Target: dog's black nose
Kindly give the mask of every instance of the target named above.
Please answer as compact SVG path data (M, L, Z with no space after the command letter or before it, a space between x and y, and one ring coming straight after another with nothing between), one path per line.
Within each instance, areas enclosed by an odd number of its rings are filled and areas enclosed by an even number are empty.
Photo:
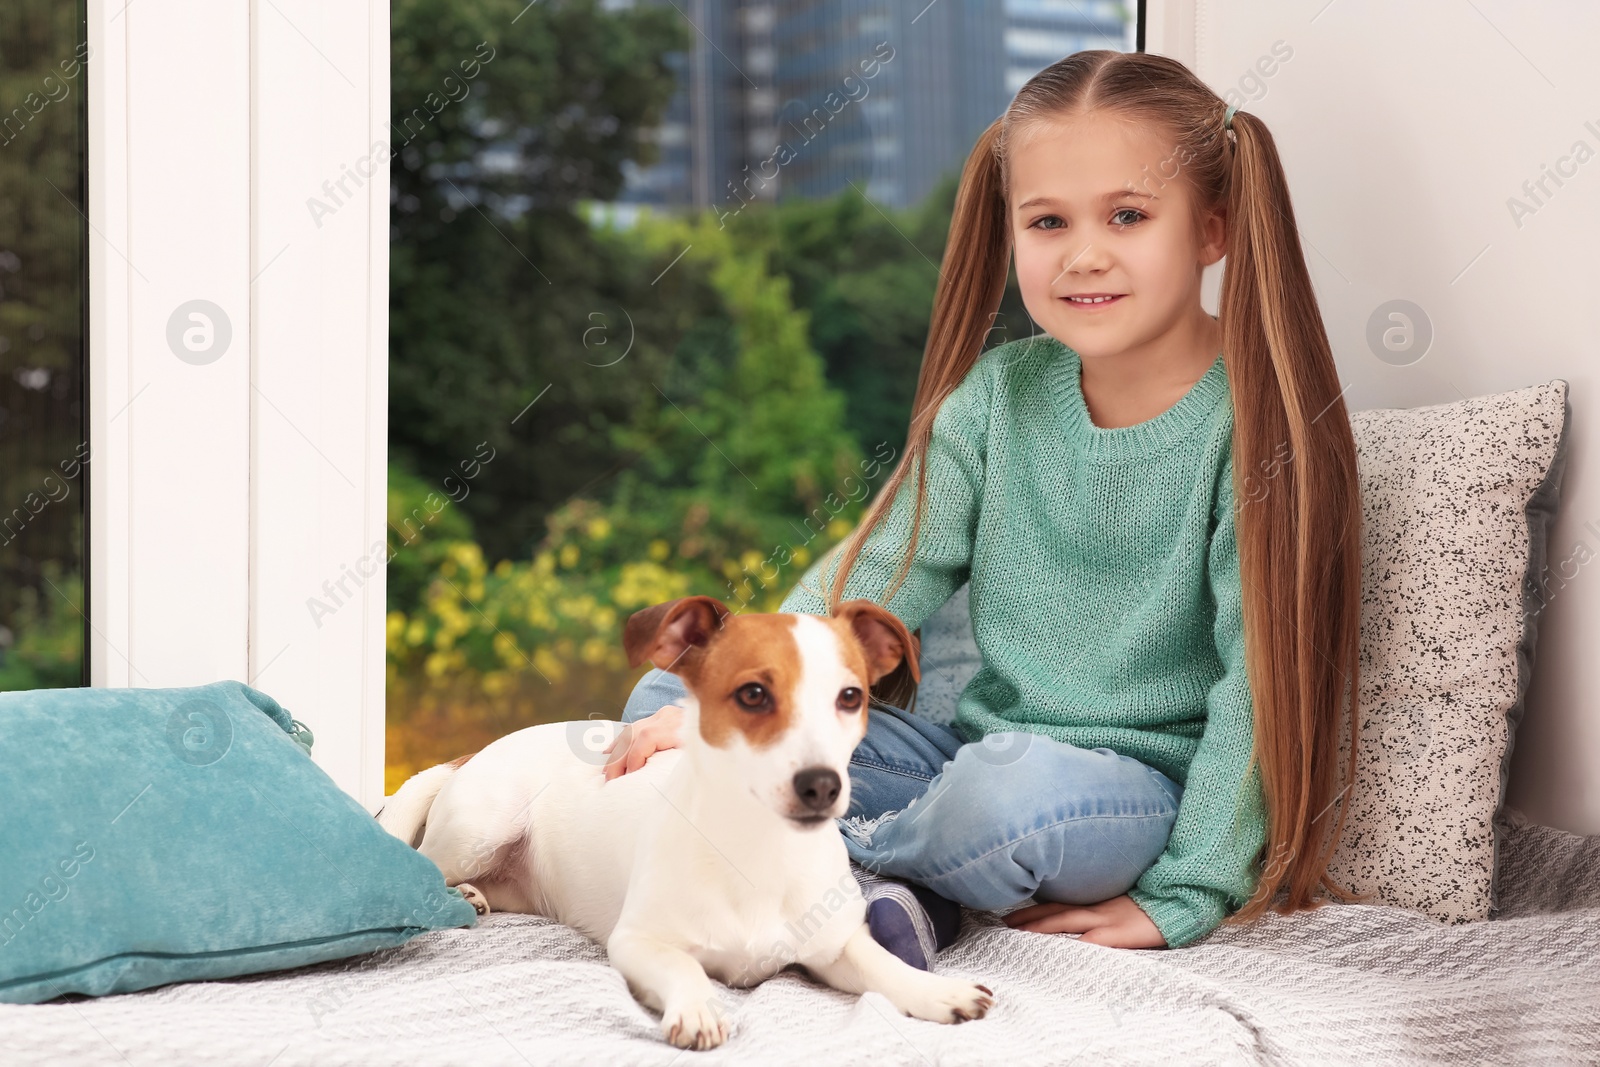
M825 767L813 767L800 770L794 777L794 790L805 805L815 811L821 811L831 806L838 797L841 786L840 776L833 770Z

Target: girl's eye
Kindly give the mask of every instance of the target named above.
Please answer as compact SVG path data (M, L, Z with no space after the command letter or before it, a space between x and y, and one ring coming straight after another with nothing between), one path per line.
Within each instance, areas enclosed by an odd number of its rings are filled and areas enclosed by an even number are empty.
M1117 210L1113 215L1113 224L1125 228L1134 224L1138 221L1144 218L1143 214L1136 209L1130 208L1123 208ZM1120 222L1114 221L1119 217L1129 213L1136 218L1131 222Z
M771 703L769 693L761 684L752 682L739 687L735 693L736 700L744 709L752 711L764 711L769 709Z
M859 710L862 702L862 691L856 687L847 687L841 691L838 700L838 707L840 711L853 712Z
M1050 220L1061 221L1059 217L1051 215L1042 217L1030 224L1030 228L1038 228L1048 230L1052 230L1060 228L1056 226L1041 227L1040 223Z

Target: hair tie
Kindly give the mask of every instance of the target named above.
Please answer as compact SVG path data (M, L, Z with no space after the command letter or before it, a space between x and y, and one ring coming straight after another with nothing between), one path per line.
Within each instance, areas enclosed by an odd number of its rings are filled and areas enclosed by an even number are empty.
M1238 109L1238 105L1230 105L1225 111L1224 126L1225 129L1231 129L1233 116Z

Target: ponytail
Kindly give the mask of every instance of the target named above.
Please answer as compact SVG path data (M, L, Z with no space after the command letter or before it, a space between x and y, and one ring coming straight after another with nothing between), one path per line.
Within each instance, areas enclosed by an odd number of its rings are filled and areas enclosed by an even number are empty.
M1235 921L1244 922L1265 910L1273 893L1283 890L1291 909L1310 906L1320 882L1346 902L1359 899L1324 875L1349 809L1337 787L1340 726L1348 696L1353 780L1358 727L1361 509L1355 444L1331 352L1298 236L1284 172L1269 130L1257 117L1242 111L1233 115L1232 171L1228 197L1229 243L1219 305L1224 351L1235 406L1233 483L1247 662L1255 709L1253 765L1259 764L1271 829L1262 880Z

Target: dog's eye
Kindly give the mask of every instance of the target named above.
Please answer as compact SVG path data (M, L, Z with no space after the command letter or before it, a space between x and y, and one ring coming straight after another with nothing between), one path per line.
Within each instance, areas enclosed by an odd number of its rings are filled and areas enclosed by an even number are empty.
M770 705L770 695L762 684L752 682L744 685L736 690L735 696L740 705L748 710L757 711L766 710Z
M838 708L843 711L855 711L860 709L862 702L862 691L856 687L847 687L841 691L838 700Z

